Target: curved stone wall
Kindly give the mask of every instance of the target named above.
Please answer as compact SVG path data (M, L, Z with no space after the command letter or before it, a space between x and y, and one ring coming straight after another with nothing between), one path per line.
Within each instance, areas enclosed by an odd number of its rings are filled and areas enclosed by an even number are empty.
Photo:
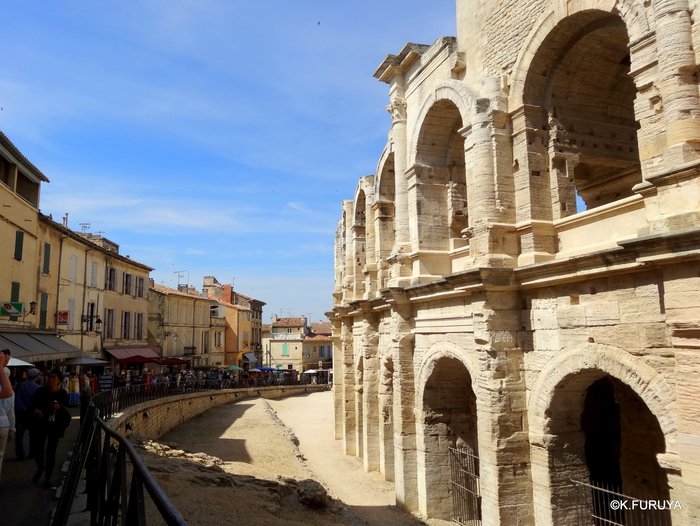
M180 396L167 397L148 401L131 407L111 419L108 423L111 429L129 438L137 436L142 438L155 439L207 410L221 405L259 396L272 399L327 390L329 385L301 385L297 386L277 386L230 389L215 391L196 392Z

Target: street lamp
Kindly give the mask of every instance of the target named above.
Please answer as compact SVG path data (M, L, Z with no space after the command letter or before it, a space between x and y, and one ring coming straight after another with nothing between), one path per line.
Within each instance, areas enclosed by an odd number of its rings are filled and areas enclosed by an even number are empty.
M82 323L85 327L85 331L88 332L93 331L93 326L96 333L101 333L102 321L99 314L95 315L84 315L80 318Z

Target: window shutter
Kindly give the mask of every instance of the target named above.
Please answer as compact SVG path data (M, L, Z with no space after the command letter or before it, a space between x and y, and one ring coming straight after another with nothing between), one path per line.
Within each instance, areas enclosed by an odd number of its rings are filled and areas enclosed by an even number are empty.
M51 245L49 243L45 243L44 245L44 249L43 270L42 268L43 274L49 274L50 270Z
M15 250L14 255L14 259L18 261L22 260L23 249L24 231L16 231Z

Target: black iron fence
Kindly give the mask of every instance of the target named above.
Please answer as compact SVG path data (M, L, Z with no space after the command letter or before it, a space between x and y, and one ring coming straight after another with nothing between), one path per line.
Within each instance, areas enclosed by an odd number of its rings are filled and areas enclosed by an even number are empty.
M449 447L449 457L451 473L451 485L453 505L453 521L461 526L481 526L481 502L479 468L479 459L469 447Z
M81 475L84 470L86 474L87 507L85 511L89 511L91 525L104 525L141 526L146 524L146 493L157 509L163 522L172 526L180 526L186 523L157 483L130 442L123 436L109 429L99 417L99 409L92 404L84 417L60 498L50 526L66 526L73 506Z
M116 414L132 406L148 401L170 396L176 396L190 393L233 388L236 384L231 380L205 380L197 382L176 384L163 384L149 385L141 384L125 386L102 392L92 397L91 404L99 409L100 418L106 421Z
M51 526L65 526L69 518L83 470L86 478L87 504L91 525L132 526L146 526L146 494L165 523L174 526L186 524L153 477L128 439L108 427L105 422L117 414L133 406L147 401L197 392L212 391L234 387L233 382L228 380L212 380L189 383L150 386L146 385L129 385L100 393L92 397L88 412L84 416L58 504L51 522ZM253 394L260 395L265 386L249 388ZM311 386L298 386L305 391L310 391ZM287 386L280 386L283 392Z
M230 386L230 381L212 380L174 385L129 385L100 393L92 397L87 413L83 419L61 495L50 526L66 526L82 474L85 470L87 502L91 525L105 525L142 526L146 524L146 493L167 525L186 525L184 521L157 483L128 439L109 428L104 422L128 408L146 401L196 392L225 389Z
M596 482L588 483L571 479L571 483L577 488L576 516L578 525L611 526L671 526L671 511L680 504L667 498L658 498L640 499L622 493L618 485L608 484L604 482Z

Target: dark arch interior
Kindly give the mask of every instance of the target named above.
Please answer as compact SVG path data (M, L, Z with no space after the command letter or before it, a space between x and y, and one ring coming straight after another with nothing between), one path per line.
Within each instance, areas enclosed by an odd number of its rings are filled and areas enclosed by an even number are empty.
M570 17L558 25L547 38L536 55L526 81L524 101L529 107L529 121L540 133L541 149L549 158L550 178L555 178L558 195L552 195L554 218L574 214L583 202L588 210L634 194L632 187L642 180L636 132L639 128L634 111L635 85L630 73L629 40L624 22L617 16L600 11L591 10Z
M451 478L455 471L455 456L450 457L450 447L469 453L459 457L462 463L457 471L471 471L460 482L460 486L472 486L475 492L479 468L477 455L478 451L476 399L471 383L471 378L466 368L459 360L452 358L441 358L436 364L425 386L423 398L424 409L423 428L425 447L426 481L429 517L451 519L453 511L453 501L450 497L452 491ZM480 501L475 497L465 509L465 518L472 520L480 519Z

